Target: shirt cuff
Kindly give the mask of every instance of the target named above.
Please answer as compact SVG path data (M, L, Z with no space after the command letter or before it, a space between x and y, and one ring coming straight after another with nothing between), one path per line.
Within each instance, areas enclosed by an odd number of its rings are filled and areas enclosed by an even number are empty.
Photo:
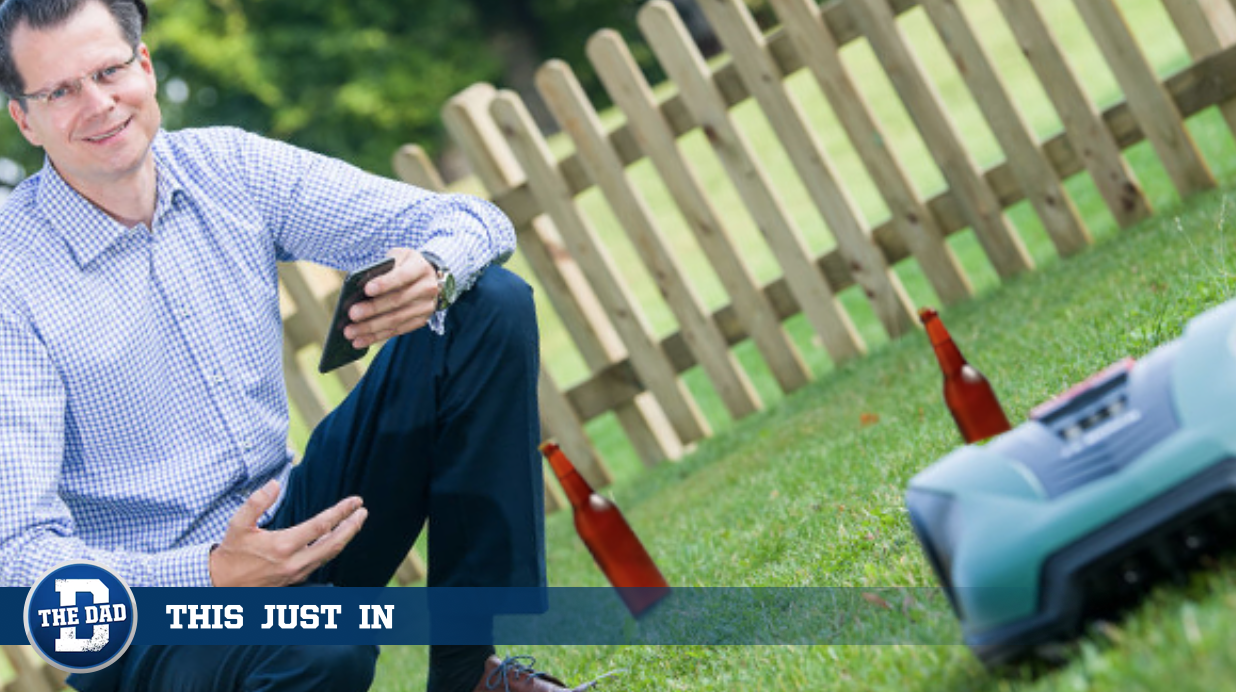
M212 586L209 570L209 557L212 545L207 543L168 550L150 556L144 577L137 586L182 587L207 587Z

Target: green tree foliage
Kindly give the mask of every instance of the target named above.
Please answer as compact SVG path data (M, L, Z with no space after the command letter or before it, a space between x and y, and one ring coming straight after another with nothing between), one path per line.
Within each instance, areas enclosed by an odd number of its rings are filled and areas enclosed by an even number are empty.
M438 109L450 95L476 81L491 80L498 71L497 62L483 49L484 37L472 5L451 0L419 0L415 3L293 0L156 0L152 5L153 22L147 37L165 80L178 79L187 87L188 98L176 104L164 89L166 124L173 127L228 123L344 158L372 171L388 172L391 153L404 141L431 142L439 136Z
M640 0L373 0L340 2L336 0L148 0L152 20L145 38L155 59L166 128L229 124L261 133L345 159L374 172L390 174L390 155L401 143L416 142L436 152L444 141L439 112L447 98L479 80L530 92L530 68L511 70L513 61L534 67L553 57L571 63L599 107L608 103L584 54L587 37L600 28L612 26L628 37L640 62L651 66L650 53L639 44L635 18ZM42 165L42 154L27 144L7 117L0 126L0 156L17 161L28 173ZM0 166L0 184L4 181L13 166ZM512 61L512 50L518 51L522 60Z

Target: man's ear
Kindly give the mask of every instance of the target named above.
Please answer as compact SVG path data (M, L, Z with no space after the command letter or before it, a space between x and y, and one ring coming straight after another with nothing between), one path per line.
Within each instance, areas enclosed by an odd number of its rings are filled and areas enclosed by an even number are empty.
M153 61L147 45L144 42L139 44L138 51L139 55L138 60L143 72L147 73L151 79L157 82L157 78L155 70L153 66Z
M30 127L28 121L28 113L22 107L17 99L10 98L8 104L9 114L17 125L22 134L33 146L38 147L42 146L40 138L37 135Z

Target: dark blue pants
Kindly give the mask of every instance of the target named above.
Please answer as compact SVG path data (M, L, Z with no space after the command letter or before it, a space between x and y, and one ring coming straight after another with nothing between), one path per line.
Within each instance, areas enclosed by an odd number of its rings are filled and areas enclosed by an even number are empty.
M493 266L448 311L444 336L424 328L386 343L348 398L314 429L302 462L293 469L285 498L269 528L283 528L302 522L347 496L360 495L370 513L362 530L336 559L314 574L309 581L344 586L385 586L429 519L429 586L545 586L543 486L536 387L539 372L538 333L530 287L516 275ZM269 692L366 690L370 684L377 655L376 647L133 646L122 660L97 673L69 678L71 684L83 691L256 691Z

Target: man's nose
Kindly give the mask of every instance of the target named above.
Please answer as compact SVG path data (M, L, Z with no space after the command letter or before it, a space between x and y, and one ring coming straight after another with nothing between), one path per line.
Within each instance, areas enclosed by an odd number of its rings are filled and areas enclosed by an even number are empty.
M114 98L111 93L98 84L91 77L82 80L78 96L79 106L85 113L91 113L109 110L114 104Z

